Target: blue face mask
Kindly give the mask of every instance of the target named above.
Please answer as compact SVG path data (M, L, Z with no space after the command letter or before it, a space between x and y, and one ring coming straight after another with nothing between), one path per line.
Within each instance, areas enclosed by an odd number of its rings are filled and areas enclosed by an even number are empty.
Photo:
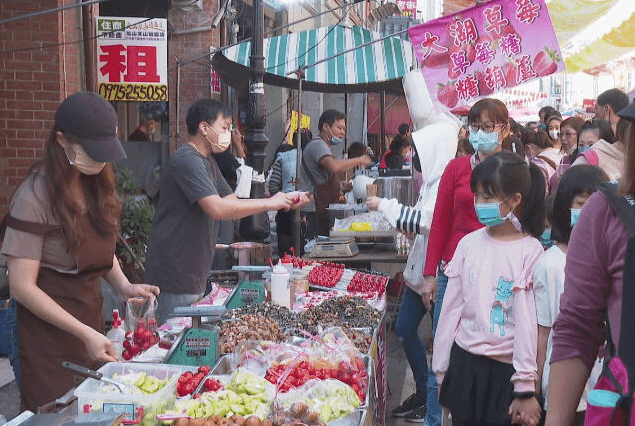
M584 152L588 151L591 147L589 146L582 146L578 147L578 153L581 154Z
M332 136L331 141L330 141L332 145L340 145L343 141L342 139L334 136Z
M582 209L574 209L572 208L570 209L571 215L570 223L572 227L577 223L578 219Z
M479 222L485 226L494 227L503 223L508 219L519 232L522 232L522 226L519 220L511 210L505 217L501 217L500 208L500 203L474 203L475 209Z
M469 140L473 148L481 153L488 154L495 151L499 144L498 140L499 136L499 132L493 132L487 133L482 130L477 131L479 132L470 132Z
M548 228L543 231L543 232L540 237L540 241L543 246L543 247L548 248L552 246L553 245L553 241L551 238L551 230L552 229Z

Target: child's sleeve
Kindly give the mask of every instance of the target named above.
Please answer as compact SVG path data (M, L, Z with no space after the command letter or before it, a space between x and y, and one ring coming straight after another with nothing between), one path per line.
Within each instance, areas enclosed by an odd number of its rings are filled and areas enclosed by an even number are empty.
M535 383L538 379L537 370L537 322L535 297L533 289L533 271L536 261L542 253L541 247L528 257L527 268L528 272L522 274L523 278L514 284L514 301L512 313L515 325L513 349L513 364L515 371L511 379L515 392L528 392L535 391Z
M535 301L537 320L538 325L546 327L553 327L554 316L551 310L550 295L548 290L553 283L549 283L549 277L548 268L545 264L545 259L543 256L536 264L533 274L533 288Z
M443 299L442 308L440 315L434 340L434 347L432 365L432 369L436 376L438 384L441 384L449 365L450 352L456 336L458 332L464 300L462 285L461 273L463 264L462 244L460 242L452 260L445 269L445 273L448 278L448 285Z

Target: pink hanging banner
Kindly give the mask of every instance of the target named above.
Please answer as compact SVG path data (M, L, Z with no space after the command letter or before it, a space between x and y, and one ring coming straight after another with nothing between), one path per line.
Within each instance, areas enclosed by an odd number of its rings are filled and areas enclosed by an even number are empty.
M546 4L543 0L493 0L483 4L409 28L408 32L431 97L448 109L472 103L478 99L537 78L564 71L565 67Z

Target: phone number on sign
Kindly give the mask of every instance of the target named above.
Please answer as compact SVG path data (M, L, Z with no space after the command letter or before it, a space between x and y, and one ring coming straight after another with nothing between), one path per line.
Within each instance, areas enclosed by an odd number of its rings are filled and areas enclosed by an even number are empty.
M99 94L107 100L112 101L167 101L167 85L126 84L99 83Z

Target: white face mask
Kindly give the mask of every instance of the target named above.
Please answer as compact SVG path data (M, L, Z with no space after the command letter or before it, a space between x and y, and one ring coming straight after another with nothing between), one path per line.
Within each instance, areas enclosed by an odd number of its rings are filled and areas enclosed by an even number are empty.
M82 173L86 175L95 175L100 173L105 166L106 162L98 162L89 157L80 144L76 143L69 143L64 150L70 163ZM70 149L72 154L68 154Z
M560 132L559 131L554 129L549 131L549 135L551 138L552 139L558 139L559 137Z
M218 135L218 142L214 143L209 139L207 135L204 135L207 140L210 144L213 153L216 154L221 153L227 150L231 143L231 132L228 130L222 133L218 133L214 128L210 126L211 130Z

